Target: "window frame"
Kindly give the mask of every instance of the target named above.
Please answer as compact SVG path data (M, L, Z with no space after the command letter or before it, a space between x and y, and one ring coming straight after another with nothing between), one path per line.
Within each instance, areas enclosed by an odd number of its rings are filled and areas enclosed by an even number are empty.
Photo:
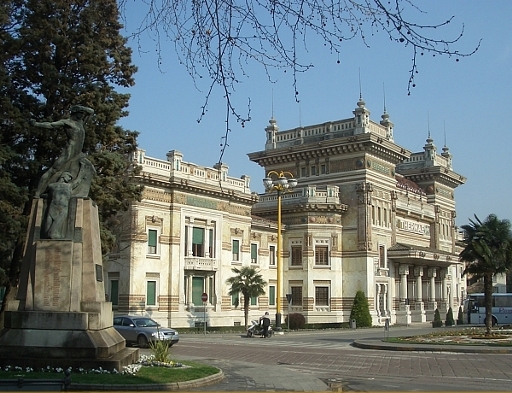
M290 254L291 252L291 257L290 266L298 266L302 267L303 265L303 250L302 245L293 245L292 244ZM295 255L298 253L300 256Z
M329 286L323 285L319 285L315 286L315 305L318 306L326 306L328 307L330 302L329 293L330 295L330 290ZM326 292L325 294L321 294L321 296L319 296L319 290L325 290ZM319 302L319 299L324 300L326 301L324 302Z
M240 257L240 239L232 239L232 261L235 262L241 262ZM235 241L236 243L236 249L235 246ZM236 254L236 259L235 257Z
M269 245L269 266L276 266L276 260L277 262L276 253L276 246L274 245Z
M314 250L315 258L315 266L330 266L329 250L329 246L325 244L320 244L322 245L315 245L315 252Z
M251 263L253 264L257 264L258 262L258 244L256 243L251 243L250 247L251 249Z
M147 228L147 243L146 254L152 256L157 256L160 254L159 239L160 232L159 229L150 227L151 228ZM156 244L152 245L151 246L152 238L151 233L155 232L154 238ZM154 250L152 250L152 247L154 247Z
M146 288L145 305L148 307L157 307L158 305L158 280L156 279L150 278L152 279L146 279ZM149 287L150 283L154 283L154 304L150 303L149 302L150 298L149 293Z
M295 286L290 286L290 292L292 296L292 306L302 306L302 299L303 287L294 285Z

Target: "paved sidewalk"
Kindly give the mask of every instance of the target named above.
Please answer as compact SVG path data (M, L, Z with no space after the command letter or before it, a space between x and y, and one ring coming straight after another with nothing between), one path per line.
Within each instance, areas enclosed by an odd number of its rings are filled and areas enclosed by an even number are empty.
M223 370L225 377L221 382L208 386L198 387L188 390L195 391L286 391L313 392L331 390L329 386L322 380L314 376L300 371L289 369L283 366L275 367L276 366L259 365L247 362L199 358L193 357L186 357L186 360L199 360L217 367Z

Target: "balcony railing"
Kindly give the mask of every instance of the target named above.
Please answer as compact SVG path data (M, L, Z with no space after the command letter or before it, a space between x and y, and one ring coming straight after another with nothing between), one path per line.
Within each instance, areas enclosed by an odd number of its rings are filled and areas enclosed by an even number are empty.
M185 269L190 270L214 271L218 270L218 259L199 257L185 257Z

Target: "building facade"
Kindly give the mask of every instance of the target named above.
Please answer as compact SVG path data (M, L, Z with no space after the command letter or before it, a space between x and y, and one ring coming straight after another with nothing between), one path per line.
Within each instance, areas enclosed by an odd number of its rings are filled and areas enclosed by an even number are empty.
M275 314L278 296L283 306L282 313L299 312L305 316L308 323L323 324L348 322L355 294L360 289L367 295L374 324L415 322L431 320L437 307L443 315L450 306L456 311L465 296L466 286L456 244L458 233L455 223L455 188L465 182L465 178L452 170L452 155L446 145L439 154L429 134L423 151L414 154L393 141L393 124L385 111L379 123L372 121L364 102L361 98L351 118L281 132L273 118L266 129L265 150L248 154L250 159L264 168L265 172L290 172L299 181L296 189L281 194L282 224L281 260L283 272L281 294L277 293L277 197L275 193L257 195L250 190L248 176L237 179L228 176L228 166L221 164L210 168L184 162L181 152L170 151L165 161L147 157L141 149L132 158L143 168L138 179L145 187L142 202L132 204L127 213L120 217L119 245L106 264L106 291L116 313L133 313L149 315L163 324L175 327L192 327L206 320L210 326L234 326L243 324L242 302L228 294L227 278L233 275L232 267L256 266L267 283L266 295L251 300L251 317L258 317L265 311ZM291 295L291 305L287 302L286 294ZM207 293L207 302L200 300Z

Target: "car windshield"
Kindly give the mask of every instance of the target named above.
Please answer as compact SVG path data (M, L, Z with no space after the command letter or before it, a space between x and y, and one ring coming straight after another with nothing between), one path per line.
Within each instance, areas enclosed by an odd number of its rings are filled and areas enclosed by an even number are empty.
M133 320L136 326L139 327L156 327L158 326L157 322L149 318L139 318Z

